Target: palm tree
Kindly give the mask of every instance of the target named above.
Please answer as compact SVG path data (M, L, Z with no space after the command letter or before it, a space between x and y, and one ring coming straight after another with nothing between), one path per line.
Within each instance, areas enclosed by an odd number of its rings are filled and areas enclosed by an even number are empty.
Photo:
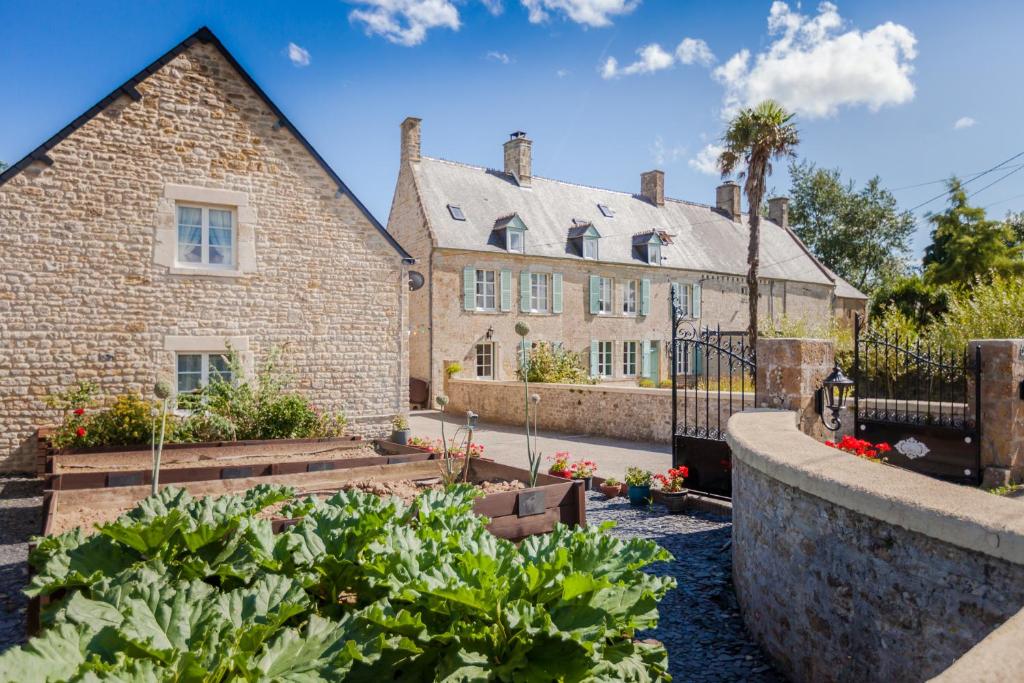
M722 139L724 149L718 158L718 167L724 179L741 167L738 177L745 180L744 189L748 201L749 227L748 265L747 282L749 298L749 321L748 334L752 344L756 343L758 332L758 283L760 228L760 209L765 192L766 177L772 173L772 160L795 156L795 148L799 143L798 130L792 122L793 115L773 100L765 100L755 107L743 109L731 121Z

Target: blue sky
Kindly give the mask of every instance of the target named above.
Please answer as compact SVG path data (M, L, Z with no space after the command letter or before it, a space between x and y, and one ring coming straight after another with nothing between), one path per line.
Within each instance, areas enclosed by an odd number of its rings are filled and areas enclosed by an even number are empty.
M134 73L200 26L208 25L381 221L386 221L397 172L399 123L407 114L422 117L424 154L489 166L501 165L501 145L510 131L522 129L534 140L534 174L620 190L638 191L640 172L657 166L665 170L669 196L711 203L718 177L700 170L730 108L769 94L797 111L802 140L800 155L862 182L876 173L908 209L941 192L941 184L911 186L987 169L1024 150L1016 119L1024 108L1024 51L1018 49L1024 2L840 2L834 5L758 2L702 3L677 0L381 0L287 3L231 2L0 2L0 87L5 103L0 119L0 160L16 161ZM1024 208L1023 157L969 185L979 190L1008 171L1023 169L971 198L997 216ZM779 167L768 186L784 193L789 180ZM915 246L919 251L928 241L923 222ZM918 211L942 208L939 200Z

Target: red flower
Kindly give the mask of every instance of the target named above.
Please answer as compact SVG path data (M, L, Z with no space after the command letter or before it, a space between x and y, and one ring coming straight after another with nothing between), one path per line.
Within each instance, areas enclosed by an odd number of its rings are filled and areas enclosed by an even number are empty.
M84 427L79 427L76 431L77 436L79 437L83 437L86 435L86 431Z
M78 408L74 410L74 414L79 416L83 415L85 411L84 408Z

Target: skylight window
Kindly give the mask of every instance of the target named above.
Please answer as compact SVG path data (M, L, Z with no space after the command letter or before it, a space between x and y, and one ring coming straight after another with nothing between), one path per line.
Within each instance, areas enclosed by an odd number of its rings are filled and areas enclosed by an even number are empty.
M465 215L460 207L456 205L448 204L447 207L453 219L459 221L465 221L466 219Z
M615 217L612 211L607 205L601 204L597 204L598 208L603 215L608 218Z

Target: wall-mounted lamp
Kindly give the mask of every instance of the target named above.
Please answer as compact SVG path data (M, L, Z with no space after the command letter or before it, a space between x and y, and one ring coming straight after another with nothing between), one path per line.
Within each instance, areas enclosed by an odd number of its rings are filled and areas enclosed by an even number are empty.
M831 431L837 431L841 425L839 414L844 407L848 396L855 383L843 373L836 363L833 370L823 381L821 389L816 392L816 410L820 414L823 425ZM829 411L829 419L826 420L825 409Z
M493 326L489 326L489 327L485 334L485 337L487 340L491 340L493 336L494 331Z

